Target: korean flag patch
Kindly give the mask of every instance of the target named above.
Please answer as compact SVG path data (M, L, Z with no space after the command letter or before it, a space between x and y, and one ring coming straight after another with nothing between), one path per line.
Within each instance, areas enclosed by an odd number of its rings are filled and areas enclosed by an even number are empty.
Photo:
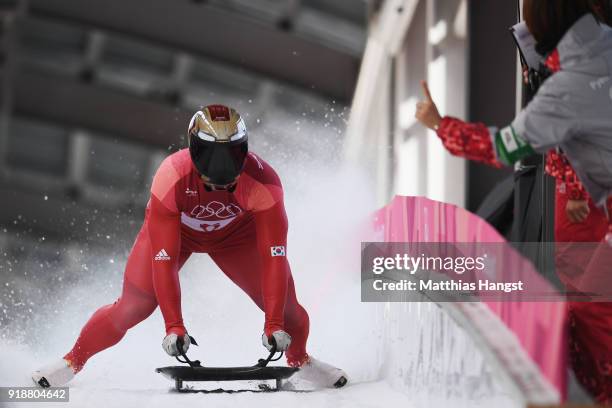
M286 256L285 246L272 246L271 249L271 256L274 257L282 256Z

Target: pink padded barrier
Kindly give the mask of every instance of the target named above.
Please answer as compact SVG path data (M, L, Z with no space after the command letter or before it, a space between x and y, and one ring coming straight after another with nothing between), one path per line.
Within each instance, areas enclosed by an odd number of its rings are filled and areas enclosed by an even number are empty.
M422 197L414 197L396 196L391 203L374 214L374 223L377 241L386 242L455 242L468 243L473 242L502 243L506 241L492 226L474 214L456 206L435 201ZM487 305L518 338L525 351L538 367L542 374L559 392L564 400L566 393L566 306L564 302L496 302L486 301ZM531 263L527 262L527 266L523 273L534 280L541 280L540 284L549 285L538 273Z

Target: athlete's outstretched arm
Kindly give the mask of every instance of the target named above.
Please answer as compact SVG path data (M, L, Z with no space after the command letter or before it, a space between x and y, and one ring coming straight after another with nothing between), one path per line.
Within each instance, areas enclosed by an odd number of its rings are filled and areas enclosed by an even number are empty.
M290 273L289 264L286 255L288 223L283 201L279 201L271 207L263 211L255 212L255 219L257 235L257 245L263 262L262 287L265 317L264 333L269 338L275 330L284 330L284 312L287 293L288 278Z
M148 223L148 229L150 237L153 281L156 297L164 319L167 334L174 333L180 336L184 335L186 331L183 322L181 308L181 293L178 275L180 243L180 218L179 214L172 212L160 201L153 194L150 201L150 211Z

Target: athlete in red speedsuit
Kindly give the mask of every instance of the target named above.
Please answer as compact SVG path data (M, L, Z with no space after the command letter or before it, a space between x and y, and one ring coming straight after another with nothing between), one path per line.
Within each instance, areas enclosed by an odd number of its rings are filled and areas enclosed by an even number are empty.
M235 110L220 105L211 105L197 112L189 126L190 148L178 151L165 159L154 176L144 222L131 251L126 265L122 294L116 302L98 309L83 328L74 346L63 358L66 364L61 362L36 372L33 377L38 384L43 377L51 385L64 383L81 370L90 357L120 341L129 329L148 317L159 305L165 322L166 336L162 346L171 356L188 349L190 341L182 316L179 271L192 253L207 253L225 274L248 295L265 314L263 344L270 349L273 338L280 350L286 350L287 364L298 367L315 378L305 378L329 386L342 386L346 381L337 381L345 375L342 371L309 357L306 350L309 327L309 315L298 302L286 253L288 224L283 201L283 190L278 176L271 166L246 148L246 126ZM184 339L184 349L180 350L176 339Z
M92 355L118 342L130 328L149 316L159 304L165 322L167 335L173 333L183 338L186 332L181 312L181 294L178 276L180 269L193 252L207 253L228 277L248 294L265 313L265 333L270 337L275 330L286 330L293 338L287 353L288 364L300 366L307 357L306 348L309 321L307 313L297 300L292 276L286 256L287 221L279 178L270 166L252 153L248 154L243 172L234 192L222 191L206 191L198 173L193 166L188 150L184 149L166 158L154 177L144 222L127 261L122 294L118 301L97 311L83 329L74 347L65 357L78 372ZM274 249L280 247L281 256L275 256Z

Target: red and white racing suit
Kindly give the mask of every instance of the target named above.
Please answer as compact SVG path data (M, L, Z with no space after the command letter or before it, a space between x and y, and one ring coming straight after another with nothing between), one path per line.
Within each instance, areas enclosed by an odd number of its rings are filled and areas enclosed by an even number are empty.
M188 148L168 156L160 166L153 180L150 199L147 205L144 223L133 246L126 265L122 294L116 302L98 309L83 328L73 348L65 356L75 371L79 371L91 356L117 343L129 329L149 316L159 304L165 323L167 333L182 335L186 332L181 311L181 293L178 272L192 253L207 253L226 275L244 291L265 313L264 333L269 337L275 330L285 330L293 339L286 353L288 364L298 367L307 360L306 345L309 328L308 314L297 301L294 283L286 255L288 223L284 207L282 186L276 173L267 163L253 153L247 155L244 171L240 175L235 191L207 191L191 160Z

